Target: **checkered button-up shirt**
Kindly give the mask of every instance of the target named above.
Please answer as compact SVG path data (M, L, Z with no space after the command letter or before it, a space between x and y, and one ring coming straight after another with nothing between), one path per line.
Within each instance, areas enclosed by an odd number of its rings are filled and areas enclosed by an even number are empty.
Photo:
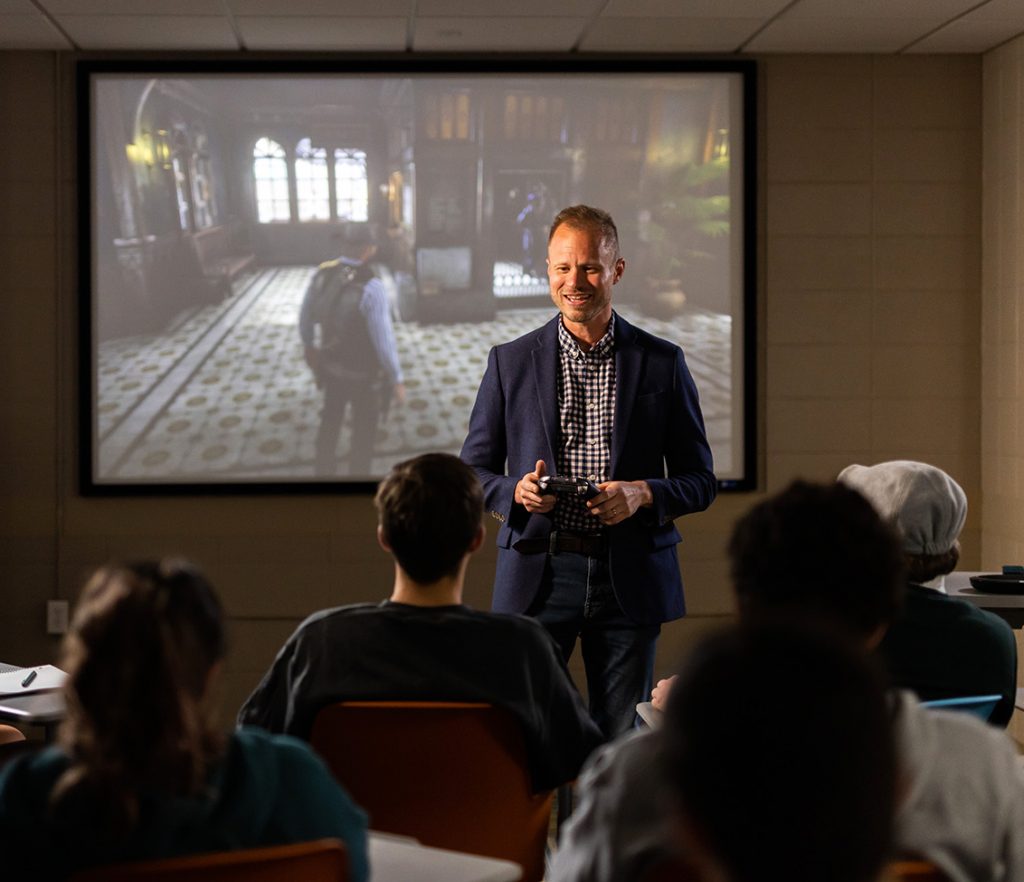
M610 480L611 442L615 403L614 314L605 334L592 348L584 351L559 319L558 332L560 368L558 376L558 396L560 431L557 454L557 472L561 475L586 478L595 483ZM554 512L556 529L580 533L599 533L603 528L598 519L588 511L582 497L559 497Z

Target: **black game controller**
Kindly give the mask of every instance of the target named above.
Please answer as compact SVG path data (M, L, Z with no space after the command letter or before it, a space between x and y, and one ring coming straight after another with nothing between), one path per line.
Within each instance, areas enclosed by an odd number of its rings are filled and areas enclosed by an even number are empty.
M584 478L579 478L557 475L546 475L538 478L537 482L540 489L540 495L570 495L581 496L586 500L592 499L601 492L594 483Z

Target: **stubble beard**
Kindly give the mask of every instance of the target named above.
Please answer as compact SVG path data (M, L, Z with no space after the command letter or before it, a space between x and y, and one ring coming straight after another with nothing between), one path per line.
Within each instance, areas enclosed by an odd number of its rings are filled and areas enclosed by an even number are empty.
M564 320L576 324L585 325L598 318L608 305L600 299L596 292L589 292L585 293L573 291L571 296L560 290L558 297L559 310ZM570 303L567 297L582 294L583 299L578 303Z

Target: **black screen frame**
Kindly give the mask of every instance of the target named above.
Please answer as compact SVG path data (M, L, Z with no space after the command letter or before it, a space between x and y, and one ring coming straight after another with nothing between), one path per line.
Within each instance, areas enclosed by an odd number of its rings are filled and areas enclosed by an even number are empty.
M742 478L718 480L720 492L750 492L758 487L758 465L757 244L758 193L757 184L757 66L755 60L624 54L553 55L507 54L357 54L335 57L281 55L242 58L200 54L188 55L135 54L115 57L80 56L75 63L77 147L78 411L79 489L83 496L112 497L153 496L215 496L369 494L375 490L376 481L338 479L306 481L103 482L95 477L94 427L96 418L93 265L93 181L92 82L95 75L219 75L358 74L400 76L410 74L515 74L604 73L608 74L681 73L730 73L741 75L743 133L742 292L743 325L742 360L743 391Z

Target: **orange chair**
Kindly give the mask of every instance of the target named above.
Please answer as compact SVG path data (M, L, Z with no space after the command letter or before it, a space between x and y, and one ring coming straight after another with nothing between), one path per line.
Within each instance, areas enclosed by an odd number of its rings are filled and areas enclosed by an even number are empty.
M918 860L905 860L903 861L896 861L888 865L886 878L887 882L949 882L948 877L930 862Z
M542 880L553 792L533 794L520 723L510 713L488 704L437 702L343 702L322 708L314 721L311 743L355 801L369 813L372 829L412 836L425 845L509 860L522 866L524 882Z
M92 868L72 875L69 882L131 882L191 880L195 882L311 882L349 882L347 855L343 844L334 838L316 841L131 863Z

